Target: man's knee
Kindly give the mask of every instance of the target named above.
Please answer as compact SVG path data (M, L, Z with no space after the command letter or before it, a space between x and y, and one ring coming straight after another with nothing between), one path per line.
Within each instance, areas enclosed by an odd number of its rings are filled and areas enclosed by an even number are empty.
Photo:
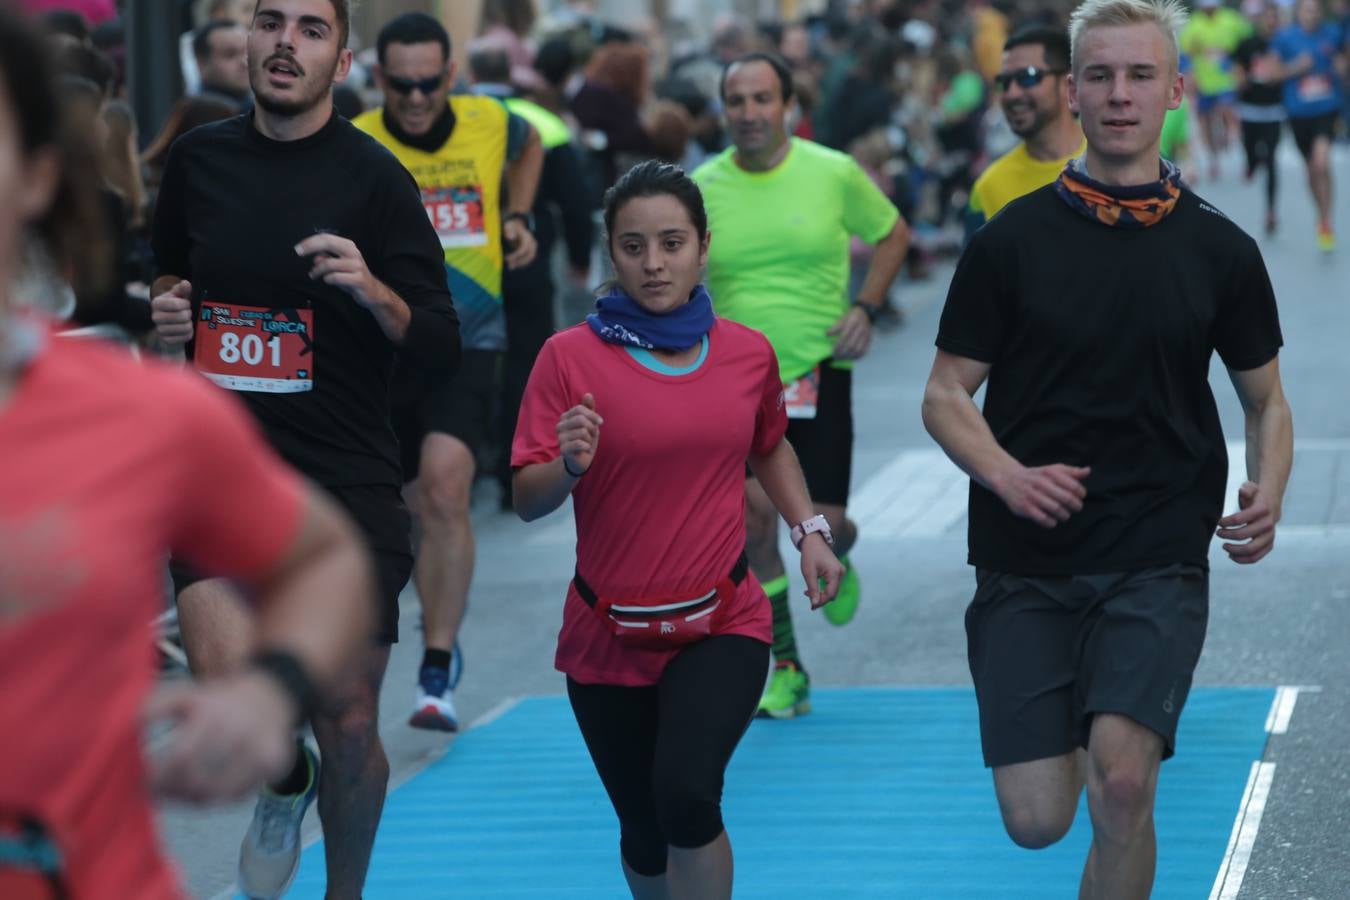
M1056 843L1066 835L1073 823L1082 789L1081 761L1078 752L1065 755L994 768L995 788L1006 831L1015 844L1027 849L1041 849Z
M191 671L197 677L219 676L234 671L244 664L254 646L253 613L240 593L227 581L220 579L206 579L185 586L178 594L177 602L181 635Z
M1005 828L1010 838L1020 847L1033 850L1046 848L1060 841L1070 830L1076 814L1076 806L1054 806L1050 804L1032 802L1003 807L1002 812Z
M1141 725L1118 716L1103 716L1094 724L1089 753L1088 780L1089 801L1093 808L1094 823L1112 833L1127 834L1143 826L1152 816L1156 790L1156 784L1163 748L1161 738Z
M383 763L387 769L378 730L378 711L374 701L366 697L346 698L342 703L315 715L312 725L327 770L336 775L354 779L367 770L370 766Z
M424 528L446 527L469 520L471 493L475 469L473 456L468 447L457 439L444 435L434 434L428 436L424 444L418 476L417 506Z
M1150 766L1138 761L1111 763L1102 768L1094 763L1089 782L1089 796L1096 806L1095 820L1115 833L1127 833L1135 831L1151 818L1153 812L1155 776Z

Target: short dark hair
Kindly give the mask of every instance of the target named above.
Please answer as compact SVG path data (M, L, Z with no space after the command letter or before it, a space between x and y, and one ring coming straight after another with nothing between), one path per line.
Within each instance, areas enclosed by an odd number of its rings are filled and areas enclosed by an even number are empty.
M791 70L785 61L776 55L763 52L753 52L739 57L727 64L723 71L720 79L718 92L721 99L725 100L726 81L730 72L734 67L755 62L762 62L768 64L774 71L780 83L782 98L785 103L794 96L794 88Z
M492 84L508 84L511 79L511 62L506 52L498 45L471 50L468 62L470 71L475 81Z
M201 60L208 58L211 52L210 42L213 35L222 30L231 29L240 27L237 23L227 20L211 20L195 32L192 43L193 54L196 59Z
M1062 30L1041 25L1033 25L1016 30L1006 41L1004 47L1005 52L1019 46L1038 45L1043 47L1047 67L1056 70L1068 71L1070 64L1070 43L1067 33Z
M567 37L559 35L549 38L540 45L534 59L534 69L550 84L556 87L563 86L576 64L576 55L573 50L572 43Z
M334 10L336 23L339 31L340 49L347 47L350 35L350 11L349 0L329 0ZM254 12L255 18L263 0L259 0L255 3ZM216 4L212 9L218 9L220 4Z
M413 12L400 15L390 21L382 28L377 37L377 58L381 65L385 65L387 49L390 44L413 44L435 42L441 46L444 58L448 60L451 52L451 42L449 34L441 23L435 18L427 14Z
M603 216L607 245L612 237L617 212L632 199L667 195L672 196L684 206L696 230L700 243L707 237L707 216L702 196L698 187L679 166L657 160L648 160L634 166L605 192L603 200Z

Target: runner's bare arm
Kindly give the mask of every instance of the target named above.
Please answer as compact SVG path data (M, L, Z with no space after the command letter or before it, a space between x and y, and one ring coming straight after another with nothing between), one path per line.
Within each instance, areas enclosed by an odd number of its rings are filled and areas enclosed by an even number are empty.
M863 309L852 308L829 330L829 335L835 337L834 358L841 360L859 359L870 349L872 317L885 306L888 292L906 257L911 236L910 229L901 216L887 235L878 242L863 283L855 299L858 304L866 305L873 313L871 317Z
M1254 563L1265 556L1273 546L1276 526L1281 517L1283 498L1292 462L1293 444L1292 414L1283 392L1277 358L1259 368L1243 371L1230 369L1229 374L1245 413L1246 465L1248 480L1239 490L1239 511L1220 520L1219 537L1226 542L1223 547L1233 561L1242 564Z
M815 510L796 454L790 443L783 437L770 452L762 456L750 455L747 462L751 471L776 509L791 528L815 515Z
M975 481L998 495L1015 514L1048 528L1082 509L1082 501L1086 494L1081 481L1090 473L1088 468L1058 464L1031 468L1024 466L1000 446L973 399L973 395L985 381L991 368L990 364L938 350L925 390L922 408L923 421L929 433L953 461Z
M504 257L504 261L509 268L518 268L529 264L536 257L537 243L535 237L518 217L506 221L505 216L514 213L528 215L533 206L544 163L544 151L540 137L536 129L527 123L528 135L519 156L508 164L506 173L508 206L503 209L503 236L511 245Z
M528 213L533 207L542 172L544 160L544 151L539 134L533 125L528 125L528 135L518 158L508 163L507 176L508 204L503 213L515 212Z
M911 230L903 217L898 218L890 232L877 243L863 283L856 299L860 302L875 306L883 304L894 280L898 274L906 258L912 236Z
M336 507L316 490L310 490L299 534L259 584L257 647L294 658L321 700L344 677L370 635L374 589L370 565L356 532ZM160 792L180 799L201 802L238 797L261 782L281 777L292 763L294 729L301 710L296 698L273 672L252 665L225 677L161 690L149 703L144 714L150 720L172 720L175 726L169 745L155 762L155 785Z
M770 500L788 525L794 527L814 516L815 512L799 461L790 443L783 437L767 455L750 455L747 460L750 469ZM821 534L807 534L801 544L802 570L812 607L816 609L835 597L844 570ZM823 579L826 583L822 591L819 582Z
M523 466L514 473L512 485L513 508L526 523L542 517L561 506L579 480L589 470L598 447L603 419L596 410L594 395L586 393L580 404L565 411L560 418L557 427L560 456L547 462Z

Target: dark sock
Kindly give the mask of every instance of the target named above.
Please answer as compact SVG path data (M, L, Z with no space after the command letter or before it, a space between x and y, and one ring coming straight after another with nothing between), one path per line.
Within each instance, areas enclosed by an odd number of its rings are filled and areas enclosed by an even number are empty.
M290 773L281 781L269 786L273 793L286 796L296 795L302 793L309 787L310 779L310 774L308 758L303 749L303 739L297 739L297 751L295 763Z
M451 659L451 651L443 650L432 648L425 648L422 667L430 667L439 668L448 671L450 667Z
M772 652L776 663L790 662L800 671L805 672L799 657L788 601L788 577L784 575L766 582L763 586L771 603L773 620L772 639Z

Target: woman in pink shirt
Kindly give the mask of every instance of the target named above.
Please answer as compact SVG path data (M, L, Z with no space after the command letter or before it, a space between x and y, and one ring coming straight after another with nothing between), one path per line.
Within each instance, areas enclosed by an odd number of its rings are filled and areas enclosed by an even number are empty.
M568 693L582 734L620 821L622 866L634 898L727 898L732 894L732 856L720 809L724 771L757 707L768 665L772 615L765 594L745 565L744 485L747 463L792 528L813 608L832 600L844 569L833 555L828 527L814 513L795 453L784 438L786 418L776 357L763 335L713 314L709 294L699 282L711 238L699 189L678 167L653 161L635 166L606 194L604 216L617 282L586 322L555 335L544 347L528 382L513 447L515 509L527 522L548 514L573 497L577 527L577 573L567 594L555 664L567 677Z
M151 789L187 801L234 799L288 771L294 752L294 729L348 671L373 619L370 565L349 521L279 461L237 403L196 375L133 360L125 351L55 334L52 320L33 307L35 292L17 276L39 256L74 278L102 254L91 167L74 165L43 39L11 13L0 11L0 303L0 685L0 898L68 897L72 900L174 900L184 894L155 832ZM239 578L256 592L255 655L229 675L151 695L157 677L149 624L164 608L165 560L172 551L208 571ZM150 767L141 746L146 717L170 723Z

